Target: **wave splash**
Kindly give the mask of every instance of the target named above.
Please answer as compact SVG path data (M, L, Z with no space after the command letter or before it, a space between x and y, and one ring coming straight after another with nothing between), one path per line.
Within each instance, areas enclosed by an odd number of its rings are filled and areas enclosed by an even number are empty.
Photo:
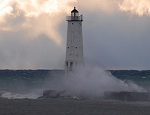
M31 89L33 88L28 86L26 87L30 90L28 93L23 91L20 93L16 91L17 92L5 91L1 91L0 95L2 98L13 99L38 99L38 98L43 96L44 91L49 90L51 94L52 91L52 96L57 97L55 96L56 94L58 98L60 94L61 97L78 98L84 97L85 98L99 98L103 97L106 92L143 92L147 91L145 89L130 81L123 81L113 76L106 71L99 67L91 66L93 67L85 67L84 69L78 68L75 73L72 74L68 76L66 76L63 74L57 73L49 75L49 77L40 83L40 88L39 86L35 88L35 85L33 89ZM22 86L18 84L18 88Z

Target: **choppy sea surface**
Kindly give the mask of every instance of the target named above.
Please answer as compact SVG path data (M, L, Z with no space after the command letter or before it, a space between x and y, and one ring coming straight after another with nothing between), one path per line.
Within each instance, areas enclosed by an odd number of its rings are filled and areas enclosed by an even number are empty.
M111 74L117 78L122 80L125 81L131 81L142 87L149 89L150 87L150 70L139 70L141 71L135 70L110 70Z
M50 82L52 78L59 78L64 77L64 71L62 70L0 70L0 91L1 97L8 98L31 98L35 99L42 95L42 92L45 90L49 89L51 87L48 87ZM123 81L126 82L130 81L136 84L141 87L148 89L150 88L150 70L144 70L140 71L136 70L108 70L107 72L110 74Z

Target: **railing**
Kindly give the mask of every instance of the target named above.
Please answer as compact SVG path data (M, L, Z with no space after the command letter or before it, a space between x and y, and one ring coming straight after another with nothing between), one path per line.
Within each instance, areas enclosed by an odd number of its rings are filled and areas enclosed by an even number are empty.
M68 21L83 21L83 16L82 15L80 16L67 16L66 19Z

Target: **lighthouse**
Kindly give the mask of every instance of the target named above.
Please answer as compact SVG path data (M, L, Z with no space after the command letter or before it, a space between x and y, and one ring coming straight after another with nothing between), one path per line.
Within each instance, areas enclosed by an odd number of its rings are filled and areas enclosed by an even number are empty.
M67 30L67 35L66 52L65 69L66 72L71 72L75 70L75 68L82 66L83 66L84 62L83 49L83 45L82 28L82 23L83 19L82 15L79 15L79 13L76 9L75 6L74 8L71 12L71 16L67 16L68 27Z

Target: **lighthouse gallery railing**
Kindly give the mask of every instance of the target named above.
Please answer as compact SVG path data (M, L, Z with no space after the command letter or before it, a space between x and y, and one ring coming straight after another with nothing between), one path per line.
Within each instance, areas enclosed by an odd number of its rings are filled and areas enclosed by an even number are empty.
M67 16L66 19L68 21L83 21L83 16L82 15L80 16Z

